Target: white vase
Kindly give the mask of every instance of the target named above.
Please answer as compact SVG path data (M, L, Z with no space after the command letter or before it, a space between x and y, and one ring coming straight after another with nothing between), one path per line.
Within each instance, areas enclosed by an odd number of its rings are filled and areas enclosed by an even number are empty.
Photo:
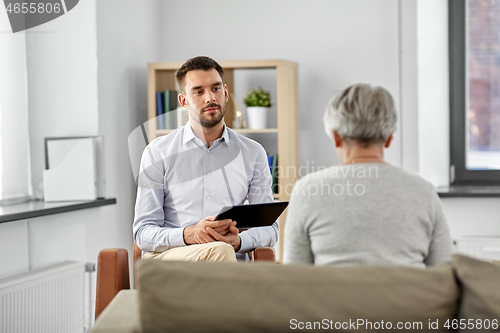
M247 107L247 111L248 127L250 129L263 129L267 127L267 122L269 110L271 108L267 107Z

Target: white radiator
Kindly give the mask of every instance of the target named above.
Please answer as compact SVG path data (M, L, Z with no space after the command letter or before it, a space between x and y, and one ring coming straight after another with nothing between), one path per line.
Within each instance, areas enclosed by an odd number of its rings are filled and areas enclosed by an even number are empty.
M465 237L460 239L456 240L456 244L455 251L467 255L479 258L479 259L500 261L500 237Z
M33 270L22 274L0 279L0 333L69 333L84 332L85 302L85 263L77 262L64 262L44 268Z

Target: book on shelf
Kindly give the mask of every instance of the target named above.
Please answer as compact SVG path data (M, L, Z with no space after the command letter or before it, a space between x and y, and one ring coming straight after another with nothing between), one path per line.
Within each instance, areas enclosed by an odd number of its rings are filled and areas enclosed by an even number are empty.
M277 176L278 168L278 154L274 154L272 157L272 166L271 170L272 180L272 192L276 194L280 193L279 192L278 183L278 174Z
M178 102L177 98L178 92L175 90L166 90L163 92L164 98L165 115L164 117L165 129L173 129L177 128L177 113L176 111L178 107Z
M156 95L156 115L157 129L165 129L165 125L163 117L164 112L163 99L163 93L161 92L157 92Z
M165 115L162 120L163 120L163 129L170 129L170 124L169 117L168 113L170 105L170 95L167 89L166 91L162 92L163 99L164 111Z

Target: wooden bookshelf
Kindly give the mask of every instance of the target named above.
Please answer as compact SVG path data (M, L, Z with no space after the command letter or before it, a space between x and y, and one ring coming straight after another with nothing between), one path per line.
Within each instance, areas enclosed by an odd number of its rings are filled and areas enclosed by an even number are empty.
M240 69L275 69L277 77L277 128L268 128L260 130L244 129L234 129L243 134L259 133L276 133L278 152L278 170L283 170L283 174L278 174L279 194L275 194L274 198L280 201L288 201L292 187L298 179L299 161L299 137L298 114L298 67L297 63L285 60L241 60L236 61L218 61L224 70L224 82L228 87L229 93L234 92L234 72ZM148 119L156 119L156 92L168 90L176 90L175 73L183 62L165 62L163 63L148 63ZM170 133L174 130L159 130L155 121L148 121L148 140ZM233 103L230 99L226 105L224 121L228 126L233 123L235 111ZM284 224L286 219L286 210L280 218L280 239L283 239Z

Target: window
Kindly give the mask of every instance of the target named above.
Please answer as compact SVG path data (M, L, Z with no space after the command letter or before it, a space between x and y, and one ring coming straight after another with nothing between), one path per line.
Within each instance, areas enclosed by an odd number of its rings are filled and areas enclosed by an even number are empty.
M450 112L451 134L450 141L451 183L458 185L500 185L500 0L449 0L449 20L450 90Z

